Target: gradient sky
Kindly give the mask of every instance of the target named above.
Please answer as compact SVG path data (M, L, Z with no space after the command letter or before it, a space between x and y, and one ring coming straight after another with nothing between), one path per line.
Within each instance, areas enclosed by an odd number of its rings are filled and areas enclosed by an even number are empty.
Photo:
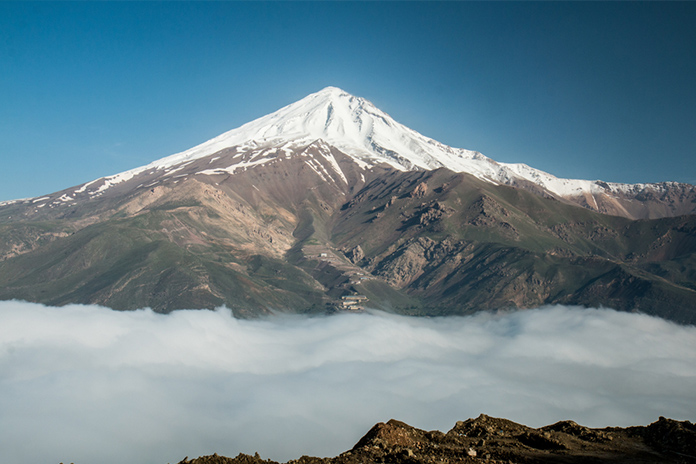
M0 13L0 201L42 195L139 166L186 149L331 85L368 99L403 124L451 146L477 150L500 162L522 162L561 177L627 182L696 181L696 3L692 2L406 2L67 2L1 2Z

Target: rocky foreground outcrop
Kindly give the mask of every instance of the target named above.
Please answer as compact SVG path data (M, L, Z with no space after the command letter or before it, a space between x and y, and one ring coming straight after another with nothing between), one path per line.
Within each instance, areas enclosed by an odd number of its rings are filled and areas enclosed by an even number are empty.
M352 464L385 463L399 464L436 463L596 463L600 462L623 463L696 463L696 425L688 421L677 421L661 417L651 425L623 428L611 427L600 429L592 429L568 420L536 429L507 420L482 415L477 418L458 422L448 433L421 430L396 420L377 424L350 450L332 458L302 457L287 464ZM241 454L232 459L215 454L190 460L186 458L178 464L278 464L270 460L264 460L257 454L253 456Z

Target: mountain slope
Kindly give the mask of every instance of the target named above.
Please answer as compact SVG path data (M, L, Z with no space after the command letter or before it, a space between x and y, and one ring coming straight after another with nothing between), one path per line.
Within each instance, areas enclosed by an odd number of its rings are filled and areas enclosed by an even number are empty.
M423 301L428 315L443 308L460 313L510 307L531 307L550 303L602 305L624 310L639 310L682 321L692 320L696 287L692 274L677 276L674 267L666 280L651 270L671 262L680 262L680 269L690 269L696 246L696 218L692 216L646 221L631 221L623 218L601 215L505 187L490 187L459 174L440 170L412 174L410 181L384 182L378 180L357 195L350 209L345 210L336 224L334 242L347 250L360 245L363 267Z
M273 311L323 312L336 306L342 296L359 293L370 298L369 306L414 315L464 314L476 311L559 303L604 306L659 315L682 323L696 323L696 287L693 277L696 266L696 216L637 221L605 215L445 169L429 171L402 171L381 167L366 170L350 156L318 141L288 155L232 173L224 170L201 176L199 169L213 158L201 158L179 177L161 177L154 186L138 184L135 177L106 194L79 205L21 211L13 204L14 215L33 219L0 221L0 235L6 239L0 250L0 299L17 298L51 304L98 303L122 310L148 306L163 312L185 307L210 308L225 304L241 317ZM254 151L218 153L213 157L252 157Z
M167 178L156 186L132 186L126 181L108 195L95 197L80 209L71 205L30 211L31 221L0 221L0 236L4 237L0 270L0 298L19 298L51 304L64 304L69 302L98 303L121 309L149 306L161 312L178 308L211 308L225 303L240 315L258 314L277 308L283 310L306 310L321 302L320 310L324 311L322 287L300 270L284 263L284 256L301 235L304 217L321 218L327 209L335 209L342 198L339 187L350 193L349 183L331 184L315 169L308 166L301 154L263 169L253 169L233 179L228 175ZM319 167L320 148L309 145L303 152L315 154L312 162ZM360 179L346 170L353 186L360 186ZM219 177L225 177L227 181L211 182ZM272 268L272 276L265 275L267 268ZM13 205L16 217L18 205Z

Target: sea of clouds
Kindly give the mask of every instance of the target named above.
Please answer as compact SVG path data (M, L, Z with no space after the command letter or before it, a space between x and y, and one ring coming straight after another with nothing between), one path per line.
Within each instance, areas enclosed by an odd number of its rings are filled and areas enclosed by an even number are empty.
M645 425L663 416L681 420L696 420L696 327L676 325L657 318L605 310L555 306L526 311L443 318L410 318L377 312L320 317L278 316L256 320L235 320L229 311L178 311L164 316L148 310L117 312L102 307L73 305L57 308L9 300L0 304L0 450L2 462L35 463L165 464L215 452L227 456L258 451L262 457L285 461L303 455L332 456L350 448L373 424L395 418L424 429L449 430L455 422L484 413L537 427L568 419L593 427Z

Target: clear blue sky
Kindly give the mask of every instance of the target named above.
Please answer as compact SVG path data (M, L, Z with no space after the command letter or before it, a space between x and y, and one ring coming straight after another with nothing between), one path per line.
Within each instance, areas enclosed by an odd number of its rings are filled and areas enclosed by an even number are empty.
M0 2L0 200L37 196L136 167L188 148L330 85L366 98L405 125L449 145L477 150L498 161L525 163L558 176L623 182L696 181L696 3L574 2L354 2L141 2L35 2Z

